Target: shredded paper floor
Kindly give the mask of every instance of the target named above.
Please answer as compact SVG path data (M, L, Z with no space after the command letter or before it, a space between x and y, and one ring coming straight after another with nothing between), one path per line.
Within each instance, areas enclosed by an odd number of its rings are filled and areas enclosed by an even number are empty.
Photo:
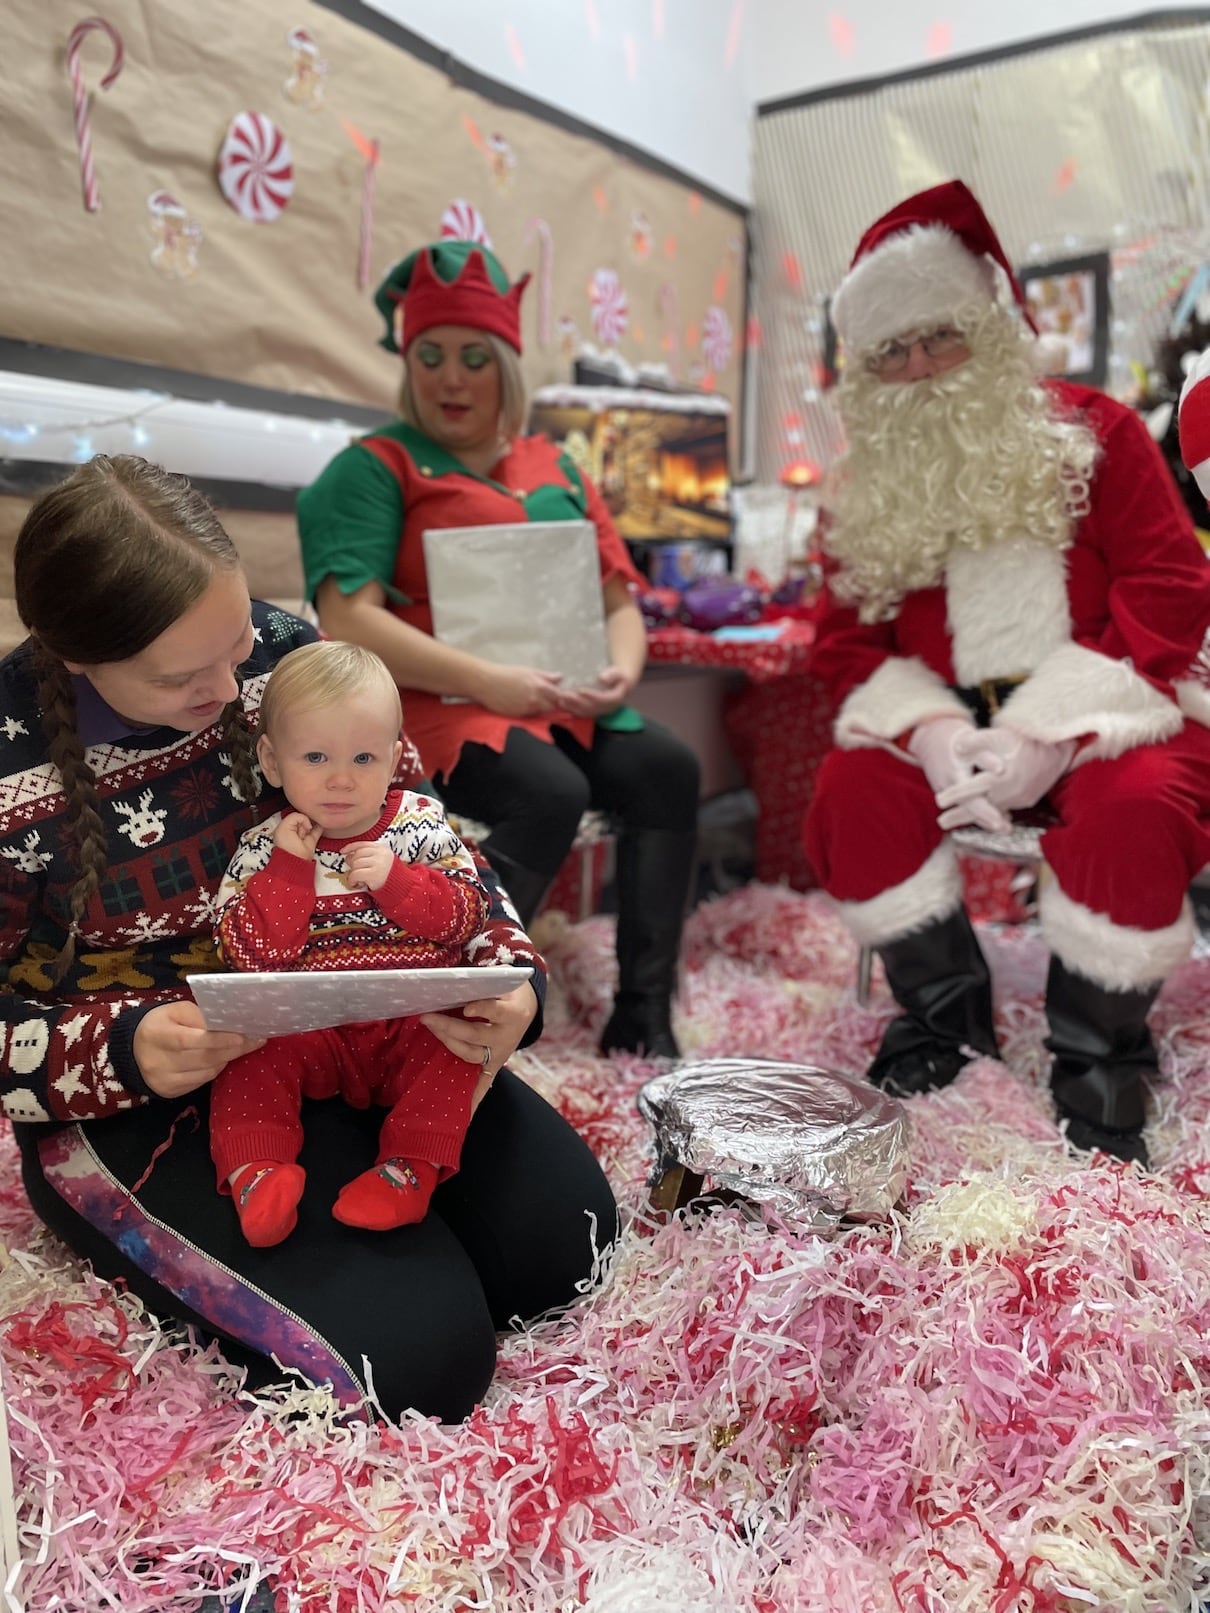
M1164 1066L1150 1139L1154 1174L1068 1156L1041 1086L1043 948L1028 928L984 935L997 977L1006 1064L973 1064L952 1089L914 1102L907 1202L890 1224L822 1235L734 1206L664 1218L647 1207L650 1138L633 1100L650 1066L601 1060L593 1048L608 996L612 921L597 917L573 928L549 919L544 940L555 976L547 1037L517 1067L580 1128L604 1161L626 1213L626 1231L596 1287L571 1316L505 1339L490 1397L467 1424L339 1422L324 1394L296 1384L253 1398L214 1351L166 1333L79 1268L33 1221L21 1194L11 1137L0 1151L0 1327L22 1557L5 1606L82 1613L215 1607L427 1613L484 1607L516 1613L1157 1613L1198 1608L1210 1576L1210 961L1189 962L1168 984L1153 1014ZM892 1006L879 985L867 1009L854 1003L854 949L820 898L752 885L698 907L690 922L678 1027L689 1057L756 1055L860 1071Z

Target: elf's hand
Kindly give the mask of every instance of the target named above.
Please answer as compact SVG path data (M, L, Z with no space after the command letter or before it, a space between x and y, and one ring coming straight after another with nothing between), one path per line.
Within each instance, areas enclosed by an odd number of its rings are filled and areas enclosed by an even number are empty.
M350 886L367 889L372 891L380 889L386 882L397 859L395 854L384 841L357 843L341 848Z
M1181 457L1204 496L1210 499L1210 348L1200 355L1187 374L1178 403L1178 429Z
M322 828L300 812L291 812L283 817L274 832L273 841L275 847L288 852L305 860L313 860L318 842L323 832Z

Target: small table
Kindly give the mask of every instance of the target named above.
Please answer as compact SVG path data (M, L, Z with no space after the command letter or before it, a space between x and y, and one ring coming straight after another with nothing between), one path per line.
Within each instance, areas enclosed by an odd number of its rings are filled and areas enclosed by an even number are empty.
M727 740L759 808L756 841L756 878L763 883L785 883L798 890L814 889L818 883L802 851L802 822L818 766L831 745L832 703L809 669L815 633L813 622L786 618L779 623L757 624L765 630L777 627L776 636L727 629L705 634L680 625L658 628L648 632L648 660L653 666L689 666L741 673L744 681L724 696L723 719Z

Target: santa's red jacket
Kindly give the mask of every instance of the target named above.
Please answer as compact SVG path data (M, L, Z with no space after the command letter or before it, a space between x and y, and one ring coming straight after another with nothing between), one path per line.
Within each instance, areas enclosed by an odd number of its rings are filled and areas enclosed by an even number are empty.
M1041 740L1084 739L1079 760L1113 756L1179 732L1185 716L1210 726L1210 566L1157 447L1136 413L1102 393L1066 382L1045 382L1058 408L1086 422L1101 444L1086 515L1074 526L1070 545L1060 550L1011 531L1007 511L1005 541L984 549L951 553L942 583L906 595L892 621L861 625L854 609L831 601L821 622L811 670L828 685L839 706L834 737L840 746L892 745L929 716L969 713L951 686L976 686L988 680L1020 680L993 718Z

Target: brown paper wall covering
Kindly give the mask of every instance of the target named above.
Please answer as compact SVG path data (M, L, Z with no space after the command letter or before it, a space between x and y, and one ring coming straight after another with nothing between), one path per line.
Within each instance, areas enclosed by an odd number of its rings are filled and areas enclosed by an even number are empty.
M83 203L66 48L71 29L90 12L60 0L7 0L0 89L5 230L0 234L0 336L161 365L270 388L391 409L399 361L381 350L371 290L393 260L441 232L443 217L456 201L473 206L509 272L534 271L524 307L525 370L531 386L570 378L570 353L579 341L616 351L630 364L668 362L678 381L702 384L739 403L744 314L745 214L591 140L452 84L443 73L368 30L305 0L207 0L204 5L103 0L101 14L122 36L125 63L109 90L97 89L113 58L107 37L94 30L81 47L100 209L89 213ZM293 155L293 195L274 222L251 222L227 205L216 181L216 158L232 117L258 111L284 133ZM355 136L381 143L373 196L369 286L357 286L366 162ZM625 327L610 341L589 288L611 272L625 301Z

